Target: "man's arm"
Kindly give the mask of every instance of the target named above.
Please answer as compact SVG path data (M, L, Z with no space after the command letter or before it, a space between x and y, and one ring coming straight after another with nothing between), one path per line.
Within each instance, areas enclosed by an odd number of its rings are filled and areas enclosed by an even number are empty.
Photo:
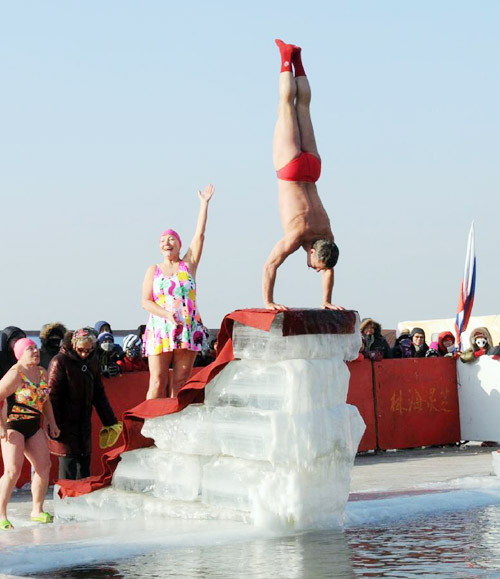
M273 296L277 269L289 255L296 251L300 246L300 239L288 236L281 239L274 247L265 263L263 270L262 287L264 304L265 308L272 310L287 310L286 306L274 303Z
M331 303L332 293L333 288L334 284L334 269L326 269L322 271L323 302L322 305L322 309L345 310L342 306L335 305Z

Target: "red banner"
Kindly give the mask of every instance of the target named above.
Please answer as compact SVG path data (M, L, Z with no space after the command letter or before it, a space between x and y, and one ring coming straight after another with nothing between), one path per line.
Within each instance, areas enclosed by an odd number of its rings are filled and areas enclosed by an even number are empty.
M397 449L448 444L460 441L460 428L457 387L456 361L449 358L416 358L414 359L394 359L375 362L376 408L378 419L378 440L380 449Z

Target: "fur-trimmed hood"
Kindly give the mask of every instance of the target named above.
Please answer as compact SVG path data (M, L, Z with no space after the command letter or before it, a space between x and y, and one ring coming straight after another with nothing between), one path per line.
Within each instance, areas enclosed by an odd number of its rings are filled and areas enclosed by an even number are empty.
M62 323L58 322L48 323L43 325L40 331L40 339L43 345L52 333L56 333L63 338L68 330Z
M360 330L362 334L364 330L367 326L372 325L374 326L374 335L379 336L383 335L382 334L382 329L381 324L370 318L367 318L362 321L360 325Z
M472 330L470 335L469 340L471 348L476 351L478 348L474 342L475 338L479 336L484 336L488 343L488 347L493 346L493 342L492 337L489 331L486 327L479 327Z

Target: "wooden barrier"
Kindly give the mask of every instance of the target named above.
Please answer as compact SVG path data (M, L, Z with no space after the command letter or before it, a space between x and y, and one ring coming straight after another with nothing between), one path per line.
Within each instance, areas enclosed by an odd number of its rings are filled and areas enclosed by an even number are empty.
M366 429L360 443L358 450L360 452L377 449L376 420L376 416L374 400L373 381L373 369L371 361L367 360L347 362L350 373L350 380L347 398L347 403L357 407L366 425Z
M375 385L378 428L378 449L390 449L415 448L423 446L440 445L458 442L460 438L460 427L457 386L456 362L449 358L417 358L413 359L392 359L374 363Z

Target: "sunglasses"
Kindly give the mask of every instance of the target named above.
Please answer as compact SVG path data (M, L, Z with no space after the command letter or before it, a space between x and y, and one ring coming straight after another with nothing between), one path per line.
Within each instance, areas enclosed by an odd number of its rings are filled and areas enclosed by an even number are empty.
M78 352L83 353L88 353L92 352L94 348L93 347L87 348L77 347L74 349Z

